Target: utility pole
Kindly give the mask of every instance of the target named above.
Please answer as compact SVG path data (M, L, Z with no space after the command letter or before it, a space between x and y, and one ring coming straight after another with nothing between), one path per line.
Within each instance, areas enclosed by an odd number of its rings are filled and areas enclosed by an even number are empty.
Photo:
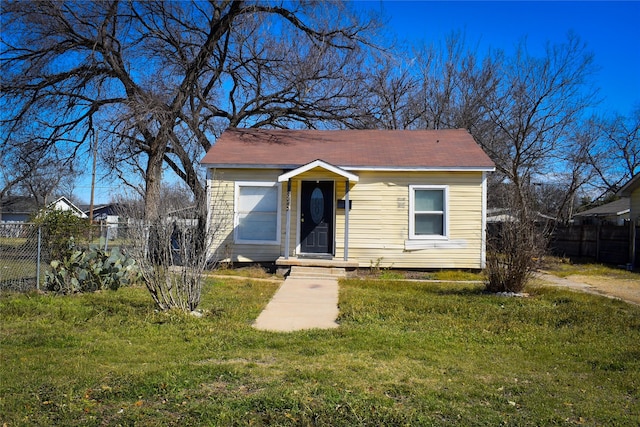
M93 225L94 207L94 202L95 182L96 174L97 156L98 134L97 129L94 134L94 138L92 150L93 154L92 174L91 189L90 200L89 223Z

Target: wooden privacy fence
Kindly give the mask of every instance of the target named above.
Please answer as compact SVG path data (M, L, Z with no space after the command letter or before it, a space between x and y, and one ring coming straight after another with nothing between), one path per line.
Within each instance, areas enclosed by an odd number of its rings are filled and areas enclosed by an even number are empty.
M639 267L640 239L640 227L630 224L621 226L598 224L596 225L586 225L556 226L550 238L550 252L555 255L573 258L589 258L598 262L619 265ZM631 259L635 254L635 260Z

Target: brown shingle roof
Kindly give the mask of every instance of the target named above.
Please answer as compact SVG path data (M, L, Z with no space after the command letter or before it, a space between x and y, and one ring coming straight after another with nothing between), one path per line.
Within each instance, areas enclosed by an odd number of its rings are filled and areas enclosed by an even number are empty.
M383 168L490 169L494 167L493 163L465 129L447 130L278 130L229 128L223 133L201 161L203 165L219 167L268 167L295 168L319 159L342 168Z

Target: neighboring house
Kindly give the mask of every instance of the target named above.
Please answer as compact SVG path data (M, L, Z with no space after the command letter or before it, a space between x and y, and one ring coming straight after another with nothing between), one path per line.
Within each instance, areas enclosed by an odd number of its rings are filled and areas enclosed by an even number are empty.
M630 198L630 210L629 215L630 221L630 225L633 231L630 233L631 237L631 241L629 245L629 259L631 260L629 268L634 269L640 264L639 258L640 256L640 243L637 238L637 226L640 225L640 172L631 178L618 192L617 195Z
M39 209L34 198L25 196L8 196L0 202L0 222L6 223L27 222L36 214Z
M0 204L0 222L29 222L36 216L40 210L34 198L26 196L14 196L5 198ZM47 209L68 210L72 211L75 215L81 218L87 218L83 211L72 203L65 197L61 197L47 205Z
M75 215L80 218L89 218L81 209L76 206L65 197L64 196L59 198L53 202L47 205L47 209L53 210L70 211Z
M224 132L201 161L206 166L212 227L217 227L213 251L219 259L235 262L275 262L280 265L313 264L351 267L438 268L478 269L485 266L486 173L494 170L494 164L466 130L395 131L377 130L353 130L333 131L240 129L232 128Z
M93 222L98 223L102 226L106 226L106 234L108 239L116 239L118 236L118 230L119 216L121 211L121 207L118 204L110 203L109 204L95 205L93 208ZM80 207L88 219L91 215L91 205L81 205Z
M627 197L630 199L629 210L629 218L632 222L637 223L640 218L640 173L635 175L618 191L617 195L623 197Z
M118 205L110 203L106 204L95 205L93 208L93 220L96 222L104 222L110 224L117 224L119 217L119 210ZM84 213L88 217L90 216L91 206L84 204L79 206Z
M630 217L630 199L626 196L615 201L578 213L574 217L575 224L601 224L624 225L625 221L628 221Z

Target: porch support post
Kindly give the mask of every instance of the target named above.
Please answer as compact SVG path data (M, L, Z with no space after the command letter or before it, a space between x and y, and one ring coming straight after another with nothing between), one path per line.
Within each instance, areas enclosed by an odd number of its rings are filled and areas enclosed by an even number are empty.
M345 186L345 219L344 242L344 261L348 261L348 254L349 220L349 179L346 179Z
M285 251L284 258L289 259L290 234L291 216L291 189L292 185L291 183L291 179L287 179L287 189L286 212L286 221L285 244Z

